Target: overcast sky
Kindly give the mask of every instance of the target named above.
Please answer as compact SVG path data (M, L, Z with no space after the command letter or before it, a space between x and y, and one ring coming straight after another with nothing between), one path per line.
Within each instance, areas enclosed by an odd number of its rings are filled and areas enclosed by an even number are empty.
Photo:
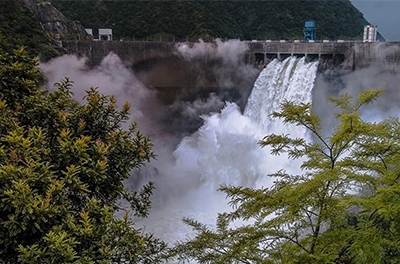
M364 15L364 16L370 23L378 26L378 31L388 40L392 40L400 41L400 0L351 0L354 6L356 6Z

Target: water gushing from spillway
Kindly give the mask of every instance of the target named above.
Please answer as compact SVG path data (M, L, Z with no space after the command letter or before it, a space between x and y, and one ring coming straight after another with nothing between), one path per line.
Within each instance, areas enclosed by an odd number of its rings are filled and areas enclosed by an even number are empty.
M159 158L151 164L153 168L152 179L155 183L157 188L153 197L153 204L149 218L138 223L137 227L145 226L145 231L150 232L167 242L172 242L185 239L193 234L192 230L181 222L183 217L190 217L213 226L218 212L222 212L230 210L224 195L216 190L222 184L237 186L237 185L253 187L270 186L272 181L268 174L284 169L289 173L298 171L298 165L284 157L270 156L268 148L262 148L257 144L264 136L271 133L290 134L295 137L306 137L305 130L299 127L284 125L278 120L271 119L270 115L275 111L279 111L280 105L285 99L299 103L310 103L312 90L317 70L317 62L306 63L304 59L291 57L282 62L274 60L261 72L255 83L244 113L233 103L228 103L220 113L212 113L203 117L205 123L197 132L188 137L184 138L170 155L159 154Z

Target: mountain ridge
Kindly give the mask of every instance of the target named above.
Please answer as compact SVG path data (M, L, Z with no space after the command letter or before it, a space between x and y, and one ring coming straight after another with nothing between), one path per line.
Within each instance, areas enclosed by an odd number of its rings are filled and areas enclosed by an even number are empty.
M199 1L189 0L181 1L177 0L163 1L108 1L104 0L86 1L74 1L50 0L54 5L70 19L78 20L87 28L92 28L95 32L99 28L113 28L115 39L138 40L196 40L200 38L207 40L211 40L217 37L222 38L232 38L245 40L258 39L301 39L305 20L317 20L317 39L361 39L364 25L369 24L362 14L349 0L293 1L275 1L271 0L257 1Z

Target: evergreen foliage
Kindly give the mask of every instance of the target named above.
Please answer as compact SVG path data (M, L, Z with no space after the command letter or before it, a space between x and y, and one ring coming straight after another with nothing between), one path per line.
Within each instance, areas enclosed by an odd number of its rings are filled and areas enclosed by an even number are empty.
M79 20L87 28L91 28L95 30L99 28L112 28L115 36L126 39L147 40L177 40L181 41L186 39L195 40L202 38L206 40L218 37L223 38L238 38L243 40L260 39L301 39L303 35L303 27L305 21L312 19L317 21L317 39L348 39L361 38L364 24L368 24L361 13L353 6L349 0L329 0L311 1L307 0L289 1L266 0L262 1L199 1L195 0L149 1L123 1L119 0L113 1L102 0L88 1L76 1L50 0L54 5L70 19Z
M232 212L219 214L215 230L193 219L184 219L198 234L193 238L179 243L173 250L179 260L195 260L199 263L355 263L398 263L400 256L400 165L400 121L396 119L388 119L374 123L367 122L361 118L359 109L375 100L383 90L364 91L355 99L346 94L331 100L341 110L335 115L339 122L332 134L328 138L323 135L318 117L312 113L310 104L295 105L286 101L281 107L281 111L272 115L277 118L281 118L284 122L304 127L315 137L312 143L302 138L292 138L286 135L268 135L260 142L261 146L269 146L273 155L287 154L290 159L302 159L302 173L298 175L291 175L282 170L272 175L275 180L272 187L258 189L228 186L223 186L219 189L226 194L233 208ZM236 220L245 221L243 225L234 224Z
M57 84L58 89L51 93L40 89L41 72L36 67L37 60L30 58L23 48L7 52L11 48L0 42L0 263L158 263L165 248L165 244L139 229L135 229L131 215L143 217L147 216L150 203L149 198L153 189L152 183L147 185L139 192L128 193L122 182L130 176L130 172L154 156L149 140L138 131L136 125L132 124L128 129L123 129L128 118L129 104L124 104L121 110L117 110L115 97L102 95L94 88L88 90L85 98L86 103L82 105L73 100L70 88L71 82L67 79ZM132 209L121 208L121 199L127 199ZM116 213L123 214L122 218L116 217Z

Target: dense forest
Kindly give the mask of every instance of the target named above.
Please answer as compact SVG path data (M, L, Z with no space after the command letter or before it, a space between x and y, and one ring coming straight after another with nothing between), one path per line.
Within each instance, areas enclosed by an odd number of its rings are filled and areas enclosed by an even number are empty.
M302 37L302 28L306 20L313 19L317 21L317 39L356 39L361 38L363 24L369 24L362 15L348 0L326 1L252 1L110 1L99 0L93 1L73 1L51 0L52 4L62 12L68 19L80 21L85 28L92 28L96 36L98 28L112 28L115 39L136 40L174 40L178 41L203 39L211 40L217 37L223 38L237 38L245 40L256 39L298 39ZM14 1L1 1L0 10L0 29L7 41L12 46L24 45L32 55L42 54L41 60L57 56L56 50L51 48L51 39L33 12L20 0ZM37 5L50 5L49 1L37 1Z
M312 19L317 21L317 39L348 39L361 38L363 25L368 23L363 16L348 0L294 1L196 1L192 0L182 1L108 1L101 0L91 1L74 1L50 0L54 5L70 19L79 20L87 28L92 28L96 34L98 28L112 28L115 37L127 39L170 40L195 40L199 38L210 39L217 37L226 38L237 38L245 40L254 39L301 39L304 21Z

